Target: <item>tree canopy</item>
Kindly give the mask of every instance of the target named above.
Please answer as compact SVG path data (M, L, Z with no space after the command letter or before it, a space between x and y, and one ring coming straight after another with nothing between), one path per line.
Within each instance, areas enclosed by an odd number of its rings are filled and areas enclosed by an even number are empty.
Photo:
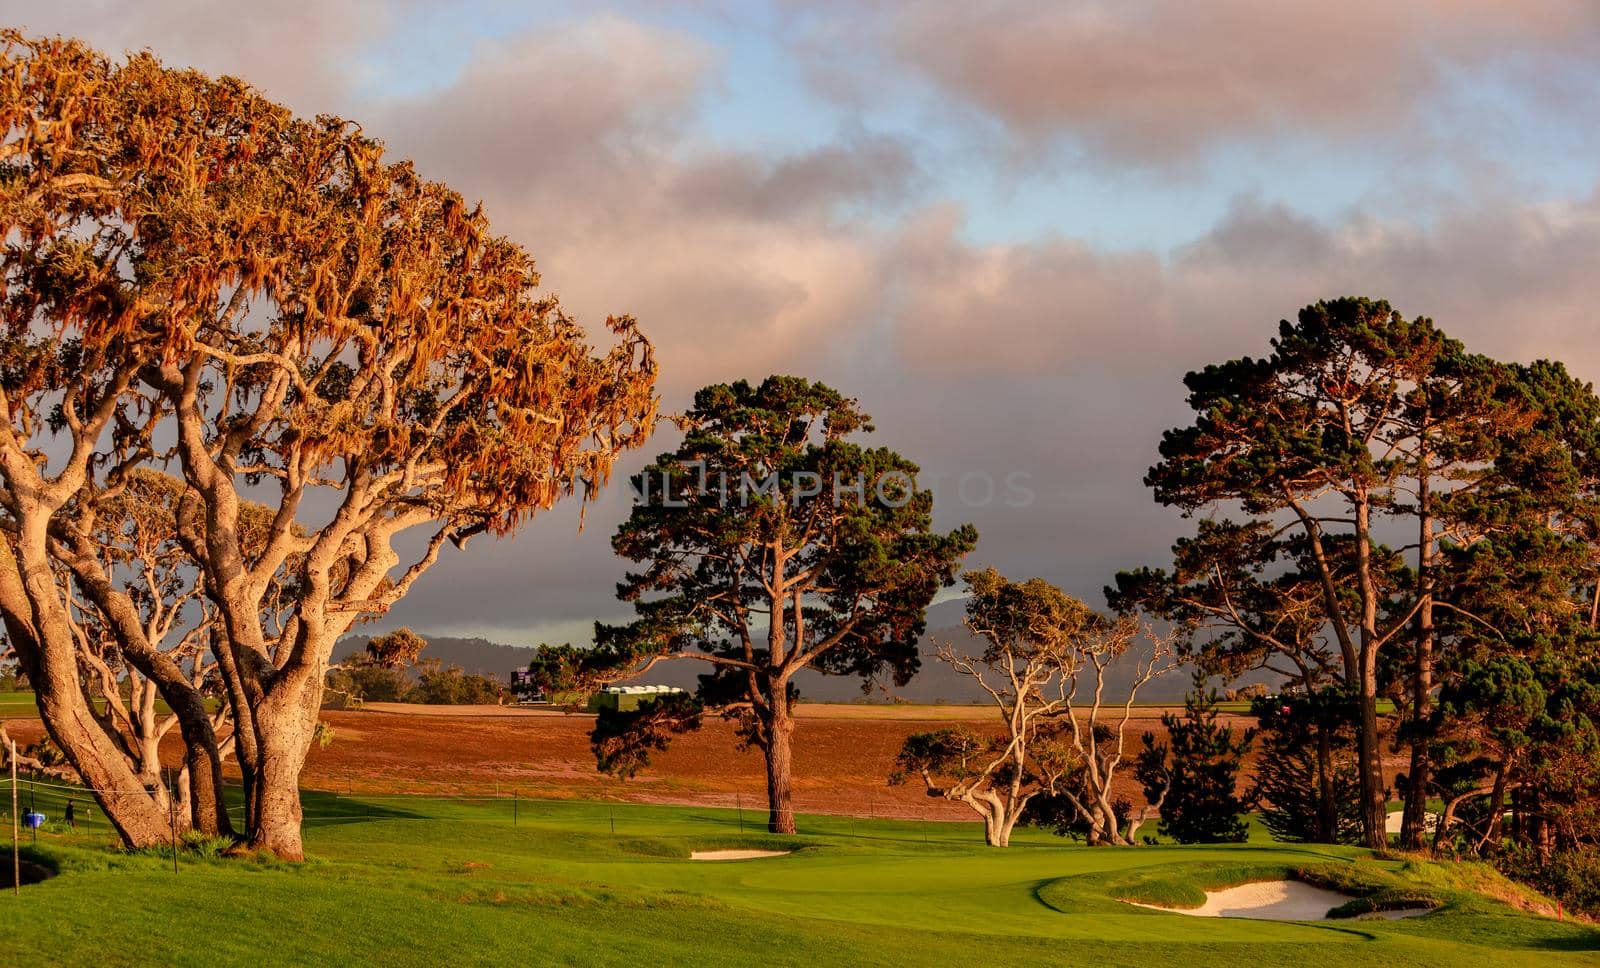
M143 464L170 462L185 485L176 526L224 632L219 667L229 686L253 840L288 857L300 855L298 783L333 642L356 620L387 610L437 558L443 545L484 532L507 533L569 493L588 498L606 482L618 453L647 439L656 416L653 351L629 316L608 319L615 345L598 353L553 296L541 291L533 261L516 242L494 235L481 208L384 153L383 145L342 118L299 119L237 80L166 68L146 52L116 63L72 40L29 40L11 31L0 36L0 122L7 134L0 194L6 290L0 363L8 431L0 443L8 547L0 564L0 605L53 733L74 762L109 789L133 784L98 767L106 748L76 728L85 710L64 692L70 670L58 597L24 577L48 566L47 532L72 528ZM247 494L273 512L261 540L248 540L240 521ZM148 810L123 825L136 841L161 834ZM399 535L423 529L422 551L403 558Z
M795 674L801 669L903 683L916 671L925 610L939 589L953 583L958 563L977 540L971 525L945 533L932 529L932 493L916 485L917 466L891 449L865 447L852 439L873 429L856 401L823 384L788 376L771 376L757 385L742 381L705 387L677 422L685 433L681 446L657 459L635 480L636 506L612 539L618 555L643 566L619 583L618 596L634 605L637 618L627 626L599 627L594 651L546 656L534 669L567 680L575 660L593 678L621 678L667 659L694 659L709 665L695 697L698 705L736 717L745 740L761 750L767 762L771 829L792 834L790 735ZM633 735L646 747L662 743L658 717L639 715ZM670 720L674 730L694 727L680 709ZM630 731L611 729L610 746L624 743ZM638 761L612 752L601 763Z

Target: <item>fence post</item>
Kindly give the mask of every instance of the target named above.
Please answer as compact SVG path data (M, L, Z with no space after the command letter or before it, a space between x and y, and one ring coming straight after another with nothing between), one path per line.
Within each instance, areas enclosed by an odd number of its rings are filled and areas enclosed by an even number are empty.
M14 894L20 897L20 858L18 841L19 835L17 763L16 745L13 739L9 744L9 756L11 772L11 806Z
M518 820L518 794L515 788L512 792L513 806L513 827L517 826Z

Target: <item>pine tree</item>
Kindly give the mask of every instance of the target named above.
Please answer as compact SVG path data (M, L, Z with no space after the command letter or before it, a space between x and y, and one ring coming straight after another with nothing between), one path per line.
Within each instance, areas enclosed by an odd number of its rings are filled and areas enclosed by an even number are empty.
M1243 760L1253 744L1256 732L1251 728L1236 736L1234 728L1217 723L1219 697L1215 690L1206 688L1206 674L1196 671L1193 691L1186 697L1184 715L1164 714L1161 720L1169 735L1166 743L1157 744L1152 733L1146 733L1136 772L1144 787L1148 801L1161 804L1160 832L1182 843L1244 842L1248 835L1248 825L1241 815L1250 810L1250 797L1238 794L1237 781Z
M1355 712L1353 698L1334 688L1306 695L1263 696L1252 703L1252 713L1258 720L1263 742L1251 796L1260 805L1262 821L1277 839L1290 842L1360 843L1359 777L1353 755Z

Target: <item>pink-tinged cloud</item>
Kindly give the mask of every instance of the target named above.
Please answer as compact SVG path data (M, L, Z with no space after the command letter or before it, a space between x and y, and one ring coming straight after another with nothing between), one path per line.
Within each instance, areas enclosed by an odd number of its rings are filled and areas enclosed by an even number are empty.
M1600 262L1600 197L1542 204L1498 202L1443 212L1428 225L1358 214L1327 224L1284 207L1242 199L1210 232L1170 253L1099 251L1084 241L1064 238L1005 245L976 245L962 240L958 213L944 208L910 221L885 257L896 295L890 313L902 364L936 373L987 373L1006 378L1115 373L1129 375L1128 390L1150 376L1169 381L1184 370L1233 355L1264 352L1274 321L1317 299L1352 293L1387 298L1405 313L1428 315L1475 350L1510 359L1559 358L1581 375L1600 379L1600 349L1591 338L1600 319L1600 284L1592 268ZM1144 403L1136 392L1126 403L1131 413Z
M1247 199L1184 245L1114 250L1065 223L1047 236L973 242L953 196L974 194L927 171L920 145L844 122L841 136L796 148L704 134L725 61L702 37L609 14L550 25L480 45L459 72L419 95L356 91L362 51L397 15L302 5L211 13L171 0L126 13L96 0L65 13L17 7L8 19L36 30L72 31L109 50L151 44L170 63L241 74L302 111L328 109L357 118L425 172L486 203L492 223L536 254L546 282L591 327L610 312L634 312L659 345L669 408L705 383L786 371L823 379L860 398L889 445L951 482L968 473L1027 474L1035 499L1028 507L941 505L941 523L977 522L984 537L977 560L1020 574L1044 574L1091 598L1114 568L1156 560L1181 526L1139 485L1162 429L1184 420L1183 371L1266 348L1276 320L1319 298L1355 293L1386 297L1408 313L1427 313L1473 348L1506 358L1561 357L1581 376L1600 377L1595 306L1600 306L1600 199L1528 201L1508 179L1473 197L1452 186L1424 198L1391 178L1353 213L1332 219ZM1126 4L884 6L834 37L861 33L902 67L880 84L930 77L949 101L992 116L1022 139L1070 135L1115 157L1157 162L1225 141L1288 134L1322 137L1353 155L1379 145L1458 73L1544 55L1565 66L1595 43L1589 6L1545 0L1516 6L1475 2L1381 4ZM432 631L475 629L526 642L519 629L617 612L610 589L622 570L606 540L628 506L620 486L591 511L585 536L575 537L576 509L562 508L515 541L488 542L447 558L389 619ZM961 125L926 132L940 146L973 134ZM1555 74L1529 70L1528 84L1553 83ZM1433 168L1406 173L1427 187Z
M843 208L894 202L917 173L908 149L892 139L862 135L791 154L769 154L704 142L690 133L700 97L715 78L716 57L689 34L600 15L481 46L468 69L437 91L372 111L367 129L463 193L486 201L494 226L526 244L538 259L545 283L585 320L625 311L638 316L659 347L671 397L680 405L699 382L799 368L828 344L826 336L860 318L873 301L877 229L841 216Z
M1360 0L1313 4L1265 0L1094 0L1066 3L989 0L952 4L929 1L880 6L866 19L851 7L817 28L836 41L848 37L873 54L921 73L950 101L998 121L1022 141L1063 138L1097 156L1143 162L1170 162L1222 141L1327 134L1383 138L1420 119L1419 110L1452 81L1505 69L1511 81L1533 89L1563 68L1591 69L1600 51L1600 8L1587 0ZM816 73L832 92L849 87L838 75L852 70L832 46L823 58L815 44L801 47L823 62ZM1517 70L1531 61L1540 68L1531 74Z

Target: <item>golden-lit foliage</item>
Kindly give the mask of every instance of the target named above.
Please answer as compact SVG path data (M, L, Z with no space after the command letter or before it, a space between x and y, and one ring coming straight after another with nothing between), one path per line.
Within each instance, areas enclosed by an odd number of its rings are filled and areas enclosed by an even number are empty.
M147 384L140 407L164 409L190 391L208 416L211 447L251 473L281 479L290 491L348 460L368 480L399 471L384 492L503 531L577 487L585 492L606 480L618 450L643 440L655 418L652 351L630 317L608 319L618 345L598 356L552 297L539 293L533 260L516 244L491 233L483 212L443 185L422 179L407 162L387 163L380 144L339 118L298 119L236 80L168 69L147 53L118 64L71 40L28 40L8 31L0 65L0 229L6 238L6 386L15 419L35 419L22 398L47 395L75 379L106 387L121 370Z
M481 532L505 533L570 493L591 498L622 451L646 440L657 417L654 352L630 316L607 319L614 345L599 352L540 284L532 259L518 244L493 234L481 209L402 162L386 161L382 144L341 118L300 119L236 80L165 68L148 52L115 62L77 42L0 31L0 269L0 533L0 612L42 689L44 718L58 734L87 719L59 588L28 579L70 558L76 579L94 589L96 609L133 616L115 565L136 555L176 583L203 590L218 633L211 642L234 719L238 761L249 774L245 820L256 846L300 857L298 783L334 642L355 622L388 610L437 559L442 546ZM79 728L64 743L85 778L110 789L136 786L103 737ZM167 833L155 803L105 804L128 843L144 844ZM395 539L415 527L429 531L424 548L405 563ZM198 703L185 734L215 746ZM133 622L122 622L130 646L142 644Z

